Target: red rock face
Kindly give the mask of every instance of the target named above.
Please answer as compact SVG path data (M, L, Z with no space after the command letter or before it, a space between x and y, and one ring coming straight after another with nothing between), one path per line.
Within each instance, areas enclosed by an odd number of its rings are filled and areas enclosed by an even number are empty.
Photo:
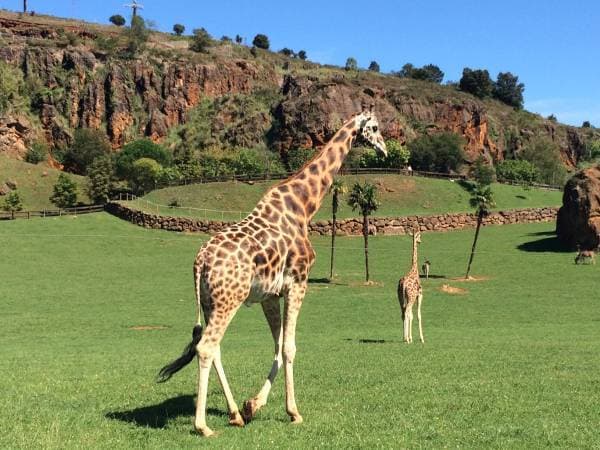
M563 196L563 204L558 213L556 231L560 240L573 249L578 245L584 250L597 250L600 244L600 166L595 166L579 172L570 179L565 186Z

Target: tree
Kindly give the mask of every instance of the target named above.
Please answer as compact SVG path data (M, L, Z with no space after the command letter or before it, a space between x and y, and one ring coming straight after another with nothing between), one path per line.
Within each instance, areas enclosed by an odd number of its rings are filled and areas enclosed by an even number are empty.
M314 150L309 148L293 148L288 151L286 155L286 161L288 170L294 172L301 168L314 154Z
M143 50L146 43L149 37L150 32L146 25L145 20L140 16L134 15L131 20L131 24L127 34L128 41L127 44L127 52L129 57L133 57Z
M18 192L14 190L7 195L4 201L2 208L3 210L11 213L11 219L15 220L14 213L23 209L22 201Z
M557 118L554 114L550 114L547 118L547 120L548 120L555 123L559 121L558 120Z
M284 55L285 56L290 57L294 56L294 51L286 47L285 47L279 51L279 53Z
M497 77L497 80L493 89L493 97L517 109L523 109L523 100L524 84L518 82L518 77L509 72L504 73L500 72Z
M48 146L45 142L37 141L32 144L27 150L27 152L25 155L25 161L31 164L37 164L46 160L49 152L48 150Z
M356 71L358 68L357 62L355 58L351 57L348 57L345 64L345 70L350 71Z
M258 48L265 49L263 50L268 50L270 46L269 39L265 34L258 34L254 37L253 41L253 45Z
M362 186L360 183L356 182L353 186L348 198L348 205L351 206L353 211L359 209L363 217L363 227L364 249L365 257L366 281L369 282L368 244L369 222L368 216L378 209L380 203L377 198L377 189L375 185L365 182Z
M505 160L500 162L496 166L496 175L498 179L504 181L504 180L513 181L525 184L530 184L536 181L539 176L539 171L535 165L528 161L524 160Z
M121 152L117 155L116 162L116 175L127 180L131 180L133 166L134 162L142 158L150 158L157 162L163 166L170 166L172 163L172 155L162 146L155 143L149 139L139 139L124 146Z
M470 93L480 98L490 97L492 95L494 88L494 84L491 79L487 70L473 70L469 68L463 68L463 74L459 82L459 87L462 91Z
M173 31L177 36L181 36L184 32L185 30L185 26L181 24L178 23L173 25Z
M300 50L297 54L298 58L302 60L306 60L307 58L307 54L305 50Z
M465 279L469 278L471 267L476 249L480 228L483 220L490 212L490 211L495 205L492 191L490 186L482 183L476 183L476 184L472 191L472 196L469 201L471 206L476 209L477 218L477 222L474 239L469 260Z
M399 169L407 165L410 157L410 153L406 146L403 145L398 141L394 139L386 140L387 156L384 156L372 149L368 149L360 156L359 163L359 167L370 168L394 168Z
M458 134L447 132L434 135L423 135L410 142L408 145L410 152L410 161L413 168L418 170L448 173L457 170L462 163L463 159L463 140Z
M539 175L539 179L544 183L555 185L561 185L564 183L567 173L561 158L560 149L557 143L548 138L534 138L524 146L519 156L523 159L531 163L537 168Z
M125 25L126 21L124 17L123 16L119 14L115 14L115 15L110 16L109 21L113 24L120 27L124 25Z
M89 165L98 157L107 155L111 153L111 146L104 133L98 130L88 128L76 129L74 135L73 142L65 154L63 163L66 170L72 172L79 174L85 174Z
M488 165L482 155L475 162L475 163L471 169L471 177L476 180L477 183L484 185L490 185L494 181L495 171L493 167L489 163Z
M209 48L212 44L212 40L210 35L203 27L198 29L194 29L193 32L192 41L189 47L190 50L201 53L207 53Z
M587 120L582 123L582 128L591 128L591 123Z
M412 63L407 63L405 64L404 64L400 71L396 73L397 76L401 78L411 78L412 74L415 69L415 68Z
M95 159L88 169L88 176L89 180L88 189L89 196L95 204L103 204L108 202L110 193L112 188L112 184L114 173L114 169L112 159L110 156L102 156Z
M237 44L241 44L243 41L243 37L238 34L237 33L235 37L235 41Z
M49 200L59 208L67 208L75 206L77 202L77 184L62 172L59 176L57 181L53 188L53 193Z
M379 64L375 61L371 61L371 62L368 67L368 70L371 71L376 72L380 72L380 68Z
M145 192L154 188L161 174L162 168L158 162L150 158L142 158L137 160L133 164L131 181L133 189L137 192Z
M330 187L329 191L332 195L332 228L331 247L330 270L330 275L329 280L333 279L334 257L335 246L336 228L336 223L337 213L339 205L339 197L347 192L347 189L344 183L341 179L335 179Z
M402 68L396 75L402 78L409 78L432 82L440 84L443 81L444 73L437 65L431 64L425 65L420 68L418 68L407 62Z

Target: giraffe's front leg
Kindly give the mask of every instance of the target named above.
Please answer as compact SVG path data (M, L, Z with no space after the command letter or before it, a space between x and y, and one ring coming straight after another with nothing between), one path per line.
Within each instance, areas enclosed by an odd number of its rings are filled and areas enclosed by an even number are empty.
M292 285L285 299L284 312L285 317L284 324L283 351L285 379L286 397L286 410L293 424L298 424L302 423L303 419L298 410L295 399L293 371L293 365L296 353L295 334L297 320L306 289L306 282Z

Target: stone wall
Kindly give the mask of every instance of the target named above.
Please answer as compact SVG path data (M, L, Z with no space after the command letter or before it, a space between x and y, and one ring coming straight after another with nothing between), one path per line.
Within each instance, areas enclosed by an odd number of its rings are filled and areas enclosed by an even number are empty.
M417 222L421 231L449 231L472 227L476 226L476 215L472 213L448 213L439 215L419 216L410 216L391 218L371 218L371 234L399 235L407 233ZM199 232L212 234L218 232L232 222L215 221L182 217L161 216L132 209L121 203L113 202L106 205L106 211L118 217L142 227L172 231L180 231ZM558 207L547 207L545 208L532 208L494 212L484 220L484 225L496 225L522 223L550 222L556 219ZM338 220L338 235L360 235L362 231L362 220L358 218ZM331 233L331 221L318 221L310 224L309 230L313 234L326 235Z

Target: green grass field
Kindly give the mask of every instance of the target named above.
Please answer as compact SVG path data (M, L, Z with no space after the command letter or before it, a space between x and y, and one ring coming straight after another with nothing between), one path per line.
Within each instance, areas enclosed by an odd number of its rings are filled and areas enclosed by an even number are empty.
M301 426L291 426L285 413L282 377L277 379L269 403L245 429L228 428L225 402L213 372L209 392L208 424L220 434L215 440L205 440L191 432L197 364L192 364L164 385L153 382L159 368L181 352L189 337L195 317L191 269L196 250L206 237L141 229L103 213L84 216L0 222L0 297L2 301L0 404L0 448L195 448L211 446L222 448L540 448L599 448L600 358L599 266L574 266L573 253L560 251L552 235L553 224L518 225L483 228L472 274L487 279L469 283L450 280L464 274L473 231L424 234L420 255L431 260L433 278L424 282L424 328L426 344L403 345L395 282L410 266L410 237L401 236L371 238L372 277L378 282L375 286L363 286L362 238L339 238L337 278L333 285L318 281L328 274L327 238L314 238L318 257L298 325L296 371L297 400L305 421ZM238 403L255 394L265 379L272 359L272 341L259 306L240 309L223 342L224 365ZM467 290L463 295L449 295L439 290L443 284Z
M238 220L243 213L248 211L248 205L255 204L266 191L272 182L258 182L252 185L240 182L224 182L173 187L154 191L134 203L137 208L165 215L178 215L230 220ZM354 182L367 180L378 185L381 207L374 215L381 216L398 216L414 214L429 214L470 211L469 202L469 193L457 183L446 180L396 175L365 175L363 176L346 176L342 177L350 188ZM562 192L537 189L527 189L516 186L494 184L493 189L496 197L497 209L511 209L529 207L556 206L560 205ZM331 217L331 199L328 195L314 220L328 219ZM345 218L358 216L344 201L340 204L339 218ZM157 207L156 205L167 205L174 199L184 208ZM184 207L201 208L216 211L201 211ZM223 213L217 211L232 211Z
M0 185L9 180L14 180L17 184L17 190L20 194L24 210L58 209L49 199L53 191L53 187L57 180L61 172L59 170L53 169L44 164L35 165L0 155ZM89 203L89 198L86 190L87 186L87 182L85 177L72 174L67 175L78 184L78 202ZM0 196L0 206L4 203L3 199Z

